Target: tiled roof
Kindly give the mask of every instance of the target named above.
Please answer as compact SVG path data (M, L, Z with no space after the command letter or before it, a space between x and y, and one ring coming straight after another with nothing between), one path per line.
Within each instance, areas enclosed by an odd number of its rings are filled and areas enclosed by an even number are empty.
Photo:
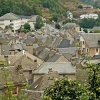
M45 88L51 85L53 85L55 80L59 78L60 78L60 77L57 71L52 71L50 72L46 74L45 74L35 81L28 89L29 90L34 90L37 91L35 90L44 91ZM48 79L50 78L54 78L52 80ZM37 86L37 87L36 88L36 86Z
M4 69L8 72L5 73L8 73L8 77L7 78L10 83L8 84L12 83L17 84L21 84L26 83L26 80L23 74L19 74L16 70L16 67L14 66L9 66ZM4 76L3 77L3 72L0 68L0 86L2 86L3 87L5 83Z
M38 56L40 59L47 60L47 58L49 55L50 49L46 48L39 54L41 55Z
M99 43L98 45L98 40L100 40L100 33L84 33L86 34L81 34L81 35L89 47L100 47Z
M60 63L56 62L44 62L38 69L33 72L33 74L43 74L48 73L48 69L52 68L52 71L56 71L60 74L75 74L76 72L76 67L74 66L72 66L71 62L58 62Z
M17 15L13 13L8 13L0 17L0 20L17 20L21 18Z
M70 40L66 39L63 39L59 45L58 44L57 48L66 48L70 47Z
M17 65L21 64L24 70L28 70L35 69L36 66L34 64L34 60L37 60L37 66L42 64L44 62L42 60L35 56L31 54L26 51L22 51L16 54L15 55L15 56L10 59L9 58L10 64L11 65Z
M80 48L76 47L70 47L68 48L57 48L59 52L59 53L63 54L64 53L68 53L73 55L73 57L76 53L76 51Z
M50 58L46 61L49 62L54 62L58 59L60 59L58 58L62 55L60 54L54 54L53 57Z

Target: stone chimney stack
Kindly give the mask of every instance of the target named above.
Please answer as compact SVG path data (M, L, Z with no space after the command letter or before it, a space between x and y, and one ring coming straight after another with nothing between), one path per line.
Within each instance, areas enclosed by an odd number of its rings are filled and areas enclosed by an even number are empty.
M36 70L38 67L37 59L34 60L34 66Z
M48 73L53 72L52 69L53 68L48 68L49 72L48 70Z
M16 70L19 74L23 74L23 70L22 65L18 65L16 68Z
M74 66L76 65L75 59L71 59L71 63L73 67Z

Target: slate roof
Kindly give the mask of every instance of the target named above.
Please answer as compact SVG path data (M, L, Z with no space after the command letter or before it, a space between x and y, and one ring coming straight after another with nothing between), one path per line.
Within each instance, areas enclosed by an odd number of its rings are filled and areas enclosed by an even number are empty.
M40 46L36 43L33 44L33 49L35 49Z
M9 66L4 68L6 69L4 70L7 70L8 75L7 79L10 80L8 81L16 85L26 83L26 80L23 74L19 74L16 70L16 67L14 66ZM0 67L0 86L2 89L3 85L4 87L5 81L3 77L3 72Z
M49 35L44 43L44 46L49 47L50 47L51 43L52 45L53 40L53 36Z
M33 54L38 56L41 52L42 51L46 48L44 46L40 46L38 47L35 49L34 48Z
M61 54L57 54L57 53L53 55L54 56L50 58L46 61L49 62L54 62L58 59L60 59L58 58L62 55Z
M69 53L63 53L62 55L68 60L70 61L72 57L73 56Z
M8 44L10 41L10 39L6 38L0 38L0 43L5 44L3 45L8 45Z
M23 44L12 44L12 47L16 50L26 50L26 44L25 43Z
M58 38L55 38L53 43L52 43L50 47L53 48L57 48L57 47L60 43L62 39L61 37L56 37Z
M90 30L93 30L91 31L100 30L100 26L96 27L94 27Z
M52 71L56 71L60 74L75 74L76 72L76 67L74 66L72 66L71 62L44 62L37 70L33 71L33 74L44 74L48 73L48 69L52 68Z
M32 17L31 15L31 19L27 22L36 22L36 19L38 15L34 15ZM42 17L41 17L44 22L46 19Z
M10 55L10 50L14 50L15 49L8 45L2 45L2 47L1 54L4 55Z
M35 90L36 92L36 90L40 91L44 91L45 88L49 86L54 84L54 80L57 80L59 77L60 79L60 77L57 71L50 71L52 72L48 72L48 73L43 75L32 84L28 89L29 90ZM53 78L53 80L48 79L50 78ZM37 86L37 87L36 88L36 86Z
M8 13L0 17L0 20L17 20L21 18L17 15L13 13Z
M30 36L28 36L26 40L23 42L26 43L28 45L33 45L34 41L35 43L35 38Z
M30 20L27 22L36 22L36 19L38 15L33 15L35 16L32 16Z
M23 55L23 51L22 51L16 54L15 55L15 56L10 59L9 58L10 64L11 65L17 65L21 64L24 70L32 70L33 69L34 70L36 66L35 65L34 60L37 60L37 67L43 63L43 61L37 57L31 54L26 51L25 50Z
M98 47L99 49L100 45L98 45L98 40L100 40L100 33L95 33L97 34L93 33L86 33L84 34L85 33L81 34L81 35L89 47Z
M45 37L41 35L36 35L36 38L42 41L43 44L46 40L46 37Z
M76 23L67 23L62 27L65 29L72 29L76 27Z
M46 48L40 53L40 55L38 57L43 60L47 60L47 59L49 55L50 49Z
M23 56L19 58L21 59L19 59L14 62L12 62L14 63L9 65L22 65L23 70L34 70L36 68L34 64L34 61L31 59L23 55Z
M67 48L57 48L60 54L61 52L61 54L68 53L72 55L72 56L76 55L76 51L80 48L76 47L71 47Z
M70 40L66 39L63 39L59 45L58 44L57 48L66 48L70 47Z

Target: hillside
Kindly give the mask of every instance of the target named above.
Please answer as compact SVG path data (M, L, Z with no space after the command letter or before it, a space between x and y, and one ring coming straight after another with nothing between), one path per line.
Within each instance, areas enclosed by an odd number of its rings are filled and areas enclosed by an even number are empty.
M70 10L76 17L76 15L79 16L81 14L86 12L87 14L88 12L88 10L85 10L85 11L81 9L82 10L78 9L78 5L79 6L85 3L86 3L88 4L90 0L1 0L0 5L0 16L1 16L7 13L12 12L19 15L24 15L28 16L33 15L41 15L46 18L49 19L53 16L57 16L61 18L66 18L66 11ZM94 4L94 0L91 0L91 3ZM95 5L97 1L100 1L100 0L96 0L95 3ZM96 8L95 10L92 11L96 12ZM84 3L82 3L83 1Z
M92 5L96 8L100 8L100 0L79 0L82 2L86 4L88 4Z
M43 17L47 17L49 18L53 15L61 16L66 15L66 11L69 10L73 10L77 9L77 6L81 4L80 3L79 0L1 0L0 5L0 16L1 16L7 13L12 12L16 14L23 15L28 15L26 16L31 15L37 14L45 16Z

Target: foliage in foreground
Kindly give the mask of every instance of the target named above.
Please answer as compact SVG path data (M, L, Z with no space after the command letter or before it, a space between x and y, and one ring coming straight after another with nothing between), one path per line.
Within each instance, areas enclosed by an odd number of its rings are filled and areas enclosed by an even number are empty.
M99 65L89 64L91 63L86 63L86 67L87 67L89 71L88 72L88 82L87 84L85 83L82 84L76 80L73 81L68 79L67 77L63 78L60 79L55 81L54 85L52 85L46 88L44 93L44 97L43 100L100 100L100 82L99 69Z

